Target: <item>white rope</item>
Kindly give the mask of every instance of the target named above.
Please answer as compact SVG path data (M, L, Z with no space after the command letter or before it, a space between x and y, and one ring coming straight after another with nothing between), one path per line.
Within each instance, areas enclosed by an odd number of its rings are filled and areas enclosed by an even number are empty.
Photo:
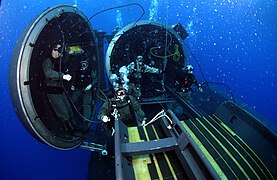
M145 127L150 124L154 122L160 118L165 117L170 121L170 125L166 128L171 129L171 126L169 126L173 124L173 123L171 119L169 118L163 108L162 111L161 111L154 116L149 122L142 126L146 126Z

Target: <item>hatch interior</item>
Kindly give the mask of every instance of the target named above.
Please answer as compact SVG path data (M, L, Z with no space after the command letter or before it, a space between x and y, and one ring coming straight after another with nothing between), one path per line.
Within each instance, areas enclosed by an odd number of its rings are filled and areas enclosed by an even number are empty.
M159 75L151 74L144 74L141 85L142 98L149 98L162 95L160 91L162 82L169 84L172 84L178 70L179 70L186 66L187 62L187 55L183 43L183 39L179 35L172 27L168 27L158 23L144 20L127 25L116 33L110 43L106 55L106 69L108 76L117 72L120 67L125 66L135 61L137 56L143 56L144 60L144 63L152 67L158 68L165 71L165 73Z
M47 9L29 24L19 39L13 54L10 69L10 78L9 82L10 86L12 100L19 118L28 131L37 139L53 147L61 149L70 149L78 146L82 142L82 138L69 135L65 132L62 121L56 115L51 107L46 94L45 82L45 77L42 66L43 60L50 56L50 46L54 43L58 43L62 45L63 49L63 59L67 59L61 70L73 74L82 66L84 61L90 65L98 74L99 70L98 67L99 61L94 31L91 26L86 16L79 10L75 7L68 5L62 5ZM74 117L78 120L83 120L79 115L82 110L82 100L74 106ZM83 51L83 53L70 55L66 53L69 47L74 47L79 46ZM67 83L63 83L64 91L70 94L70 88L74 80ZM97 99L95 94L93 112L94 112L97 105ZM79 77L75 77L76 82Z

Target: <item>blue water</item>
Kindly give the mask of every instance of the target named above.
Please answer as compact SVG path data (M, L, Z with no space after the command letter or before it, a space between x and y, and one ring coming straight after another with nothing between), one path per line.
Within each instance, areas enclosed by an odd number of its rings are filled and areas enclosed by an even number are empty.
M204 1L160 0L141 0L136 2L141 4L145 10L144 19L149 19L163 23L170 26L179 22L183 24L190 33L189 38L185 41L199 61L207 81L223 82L230 86L236 98L244 102L255 109L266 117L276 126L277 122L277 76L277 1L271 0L208 0ZM50 1L26 0L17 1L11 0L2 0L0 11L0 69L0 98L1 106L0 136L2 140L0 148L0 179L6 180L25 179L49 179L53 180L68 179L80 180L86 179L87 169L90 153L83 150L60 151L49 147L37 141L29 135L15 115L9 96L8 81L8 72L11 55L17 39L27 24L34 18L48 7L60 4L76 4L88 17L101 10L115 6L130 3L126 0L97 0L93 1L85 0L80 1L74 0L54 0ZM110 33L116 26L121 27L137 20L141 13L141 9L135 6L102 13L91 20L92 28ZM195 73L200 81L204 81L195 61L190 56L189 61L195 68Z

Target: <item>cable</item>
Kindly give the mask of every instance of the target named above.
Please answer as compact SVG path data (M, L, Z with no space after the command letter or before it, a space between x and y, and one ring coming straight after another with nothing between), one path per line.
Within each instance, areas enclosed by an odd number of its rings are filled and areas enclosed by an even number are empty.
M196 62L200 70L200 72L204 80L204 82L208 82L207 81L203 73L202 69L198 60L194 55L192 51L189 46L185 43L184 43L189 50L191 55ZM211 99L211 104L213 112L214 113L215 111L213 99L211 94L211 90L209 84L207 84L209 90L208 92Z
M88 119L81 114L75 105L68 93L65 87L64 86L63 82L61 78L59 78L60 83L63 90L70 102L70 103L79 116L86 121L92 122L95 123L102 123L98 121L93 121L89 119ZM64 32L61 27L60 24L57 19L56 19L58 26L59 29L61 33L62 37L62 50L60 54L63 54L64 53L65 41ZM59 74L63 73L62 72L62 57L64 57L60 55L59 60Z
M164 109L163 109L153 117L149 122L142 126L144 126L145 127L159 119L159 118L166 117L167 119L170 123L170 125L166 127L169 129L171 129L171 126L169 126L173 124L173 123L171 119L169 118Z
M143 13L139 18L134 24L134 27L136 23L142 18L145 13L145 10L144 9L140 4L136 3L131 3L129 4L123 5L110 8L100 11L91 16L88 20L89 22L90 20L91 19L97 15L106 11L107 11L111 10L125 7L129 6L136 5L140 7L142 9Z
M231 96L231 98L235 104L236 102L231 89L230 87L223 83L217 82L205 82L203 83L202 84L202 85L209 84L217 84L225 86L229 91Z
M172 37L170 33L167 33L167 29L166 28L168 25L168 18L169 20L168 9L170 8L166 8L166 24L165 28L166 32L165 34L166 38L166 42L164 52L165 50L165 57L166 55L166 48L168 48L169 50L168 43L168 39L167 34L169 34L171 39L170 40L170 44L172 40ZM163 84L162 85L163 87L161 88L165 89L164 86L165 81L166 83L165 70L168 62L167 58L165 58L163 70L162 81ZM170 7L168 5L168 0L166 0L166 7ZM173 54L173 58L175 57Z
M164 54L165 58L167 56L166 52L167 54L166 49L167 47L168 49L168 43L167 30L165 34L166 37L165 42L166 42L165 49L165 56ZM166 28L168 25L168 19L169 15L168 14L168 9L170 8L166 8L166 17L167 15L166 20ZM170 7L168 5L168 0L166 0L166 7ZM169 40L172 41L172 36L170 34L171 39Z
M105 99L101 97L97 94L97 97L103 101L109 100L108 99L108 98L102 90L100 90L98 91L102 93L100 94L103 94L105 98Z
M155 56L153 57L162 58L167 58L173 56L173 60L176 62L177 62L179 61L181 56L179 50L179 45L175 44L175 49L174 53L170 53L169 51L169 55L163 56L157 55L152 52L154 49L159 49L159 47L154 47L150 48L150 51L151 55Z
M157 98L157 97L153 95L153 93L149 90L147 88L148 93L150 93L153 98L154 96L154 100L159 104L160 104L163 109L166 109L162 104Z
M209 95L211 98L211 102L213 110L213 112L215 112L214 107L213 99L211 94L211 90L209 84L217 84L225 86L229 91L231 95L231 99L232 99L234 103L236 102L231 89L230 87L223 83L217 82L208 82L205 77L203 73L202 69L199 62L192 52L192 51L189 46L185 43L186 46L189 50L191 54L191 55L195 60L199 68L201 73L204 80L204 83L201 84L203 85L207 84L209 91Z
M110 10L117 9L121 8L135 5L139 6L142 10L143 12L136 22L134 23L133 28L140 19L141 21L141 19L145 13L145 10L144 9L140 4L136 3L131 3L129 4L118 6L113 7L106 9L105 9L94 14L86 21L84 22L89 22L91 19L97 15ZM83 23L81 22L77 22L70 27L73 28L80 23Z

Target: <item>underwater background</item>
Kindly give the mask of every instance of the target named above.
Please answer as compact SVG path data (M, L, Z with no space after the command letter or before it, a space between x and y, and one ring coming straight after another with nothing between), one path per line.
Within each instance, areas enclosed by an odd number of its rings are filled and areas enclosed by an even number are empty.
M277 33L277 0L211 0L201 1L191 0L187 1L179 0L142 0L138 1L116 0L84 0L80 1L74 0L53 0L49 1L39 0L23 0L19 1L9 0L2 0L0 8L0 89L0 135L2 139L0 147L0 180L29 179L52 179L81 180L87 178L88 168L90 152L79 149L64 151L51 148L37 141L25 130L15 114L10 98L8 84L9 69L11 56L17 40L27 24L47 8L62 4L74 4L89 17L98 12L105 9L134 2L143 6L145 13L142 19L156 21L169 26L181 22L190 34L185 41L199 62L207 81L224 83L230 87L236 99L253 108L260 113L270 121L269 126L277 125ZM143 12L137 5L123 8L102 13L96 16L90 21L94 29L111 33L116 26L121 27L136 21ZM194 72L199 82L204 81L197 63L190 54L189 61L194 67Z

